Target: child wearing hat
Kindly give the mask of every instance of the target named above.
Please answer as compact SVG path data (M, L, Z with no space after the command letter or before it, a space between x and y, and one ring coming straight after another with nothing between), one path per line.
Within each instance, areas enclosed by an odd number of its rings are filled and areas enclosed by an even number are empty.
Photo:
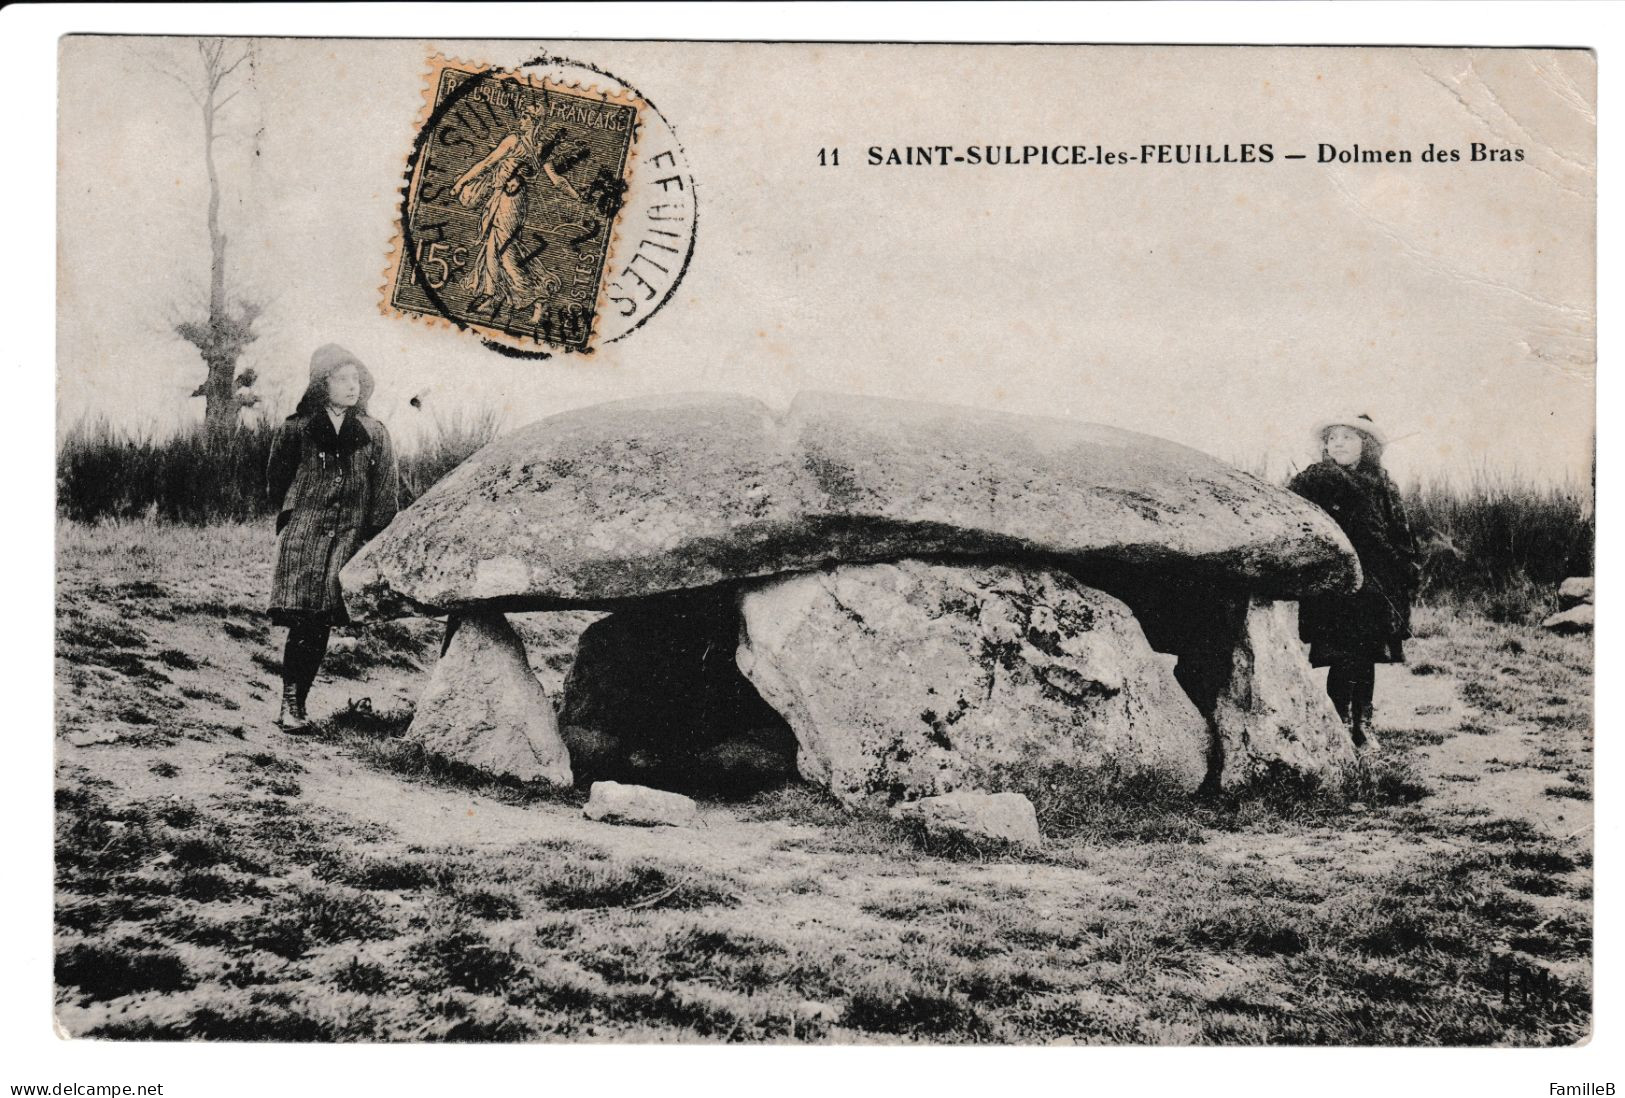
M267 489L278 510L278 539L270 611L273 622L289 628L282 663L283 687L279 727L293 735L309 729L305 702L326 652L330 626L348 622L338 579L339 570L360 548L394 518L398 505L398 473L390 436L382 423L367 414L367 402L375 386L370 372L355 356L336 344L327 344L313 353L308 387L296 409L274 433L267 469Z
M1403 640L1410 635L1410 609L1420 578L1419 554L1400 493L1381 463L1384 439L1370 415L1360 414L1325 421L1315 431L1322 458L1292 478L1289 488L1327 511L1343 530L1359 558L1364 581L1357 591L1306 597L1300 604L1300 636L1309 643L1311 664L1328 667L1326 690L1357 745L1376 744L1371 725L1376 662L1404 662Z

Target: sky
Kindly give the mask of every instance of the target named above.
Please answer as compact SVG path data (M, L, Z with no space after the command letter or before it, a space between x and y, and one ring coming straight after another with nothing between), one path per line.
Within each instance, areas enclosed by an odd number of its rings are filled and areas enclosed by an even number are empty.
M380 383L372 408L406 444L438 420L495 408L509 429L569 408L622 397L705 390L752 394L781 407L803 388L922 399L1101 422L1164 436L1275 476L1314 459L1313 424L1358 410L1373 415L1393 439L1386 460L1399 478L1468 478L1481 469L1581 484L1590 478L1595 378L1595 57L1576 51L878 46L256 39L218 149L231 291L266 307L243 363L257 370L268 415L290 412L316 345L336 340L368 362ZM593 62L634 84L668 119L688 153L699 211L693 265L669 303L639 331L590 355L531 362L499 356L463 334L409 322L379 309L401 173L433 54L510 66L544 50ZM98 416L133 430L166 431L201 418L202 363L172 326L203 309L208 263L200 115L180 82L198 76L190 40L66 37L60 44L58 431ZM1136 151L1145 143L1271 143L1274 164L886 167L865 164L868 146L1078 144ZM1411 164L1317 163L1320 144L1417 153ZM1518 163L1470 163L1470 143L1524 151ZM1462 150L1462 163L1421 163L1428 145ZM818 167L818 150L839 147L841 167Z

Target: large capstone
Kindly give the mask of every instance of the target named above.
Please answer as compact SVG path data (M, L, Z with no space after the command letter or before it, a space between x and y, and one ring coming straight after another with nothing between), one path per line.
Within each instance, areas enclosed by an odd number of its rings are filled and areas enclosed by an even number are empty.
M1173 659L1153 652L1125 604L1052 569L992 564L955 565L906 559L895 563L845 566L763 582L743 594L738 667L789 723L798 741L798 771L848 804L908 800L966 789L1021 792L1041 806L1072 790L1110 790L1139 777L1194 792L1208 771L1210 735L1207 723L1173 678Z
M567 785L573 782L569 754L557 730L554 712L539 681L530 670L522 643L501 614L472 614L447 623L451 634L418 702L407 736L433 755L495 775Z
M582 633L564 687L559 722L579 779L636 782L692 791L750 791L794 776L795 739L784 721L740 673L734 659L739 629L737 598L730 590L636 602L591 624Z
M346 603L355 620L471 608L533 610L579 607L614 610L626 600L847 562L873 562L920 556L1044 561L1158 582L1200 582L1280 599L1358 585L1358 561L1335 521L1304 499L1205 455L1163 439L1095 424L903 401L812 393L799 395L783 414L745 397L710 395L660 397L602 404L552 416L490 443L427 491L347 564L341 576Z

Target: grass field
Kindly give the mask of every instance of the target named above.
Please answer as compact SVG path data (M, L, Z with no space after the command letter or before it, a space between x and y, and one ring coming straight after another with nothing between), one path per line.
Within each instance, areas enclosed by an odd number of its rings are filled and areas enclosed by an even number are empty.
M1353 803L1294 787L1243 800L1145 801L1052 818L1043 854L932 850L884 818L853 817L799 784L736 801L704 801L702 829L624 829L583 819L581 796L480 779L427 759L400 738L438 638L434 623L399 624L341 639L311 699L321 735L294 740L274 730L277 652L261 611L272 545L265 525L59 525L57 1015L69 1034L109 1038L270 1040L1263 1043L1543 1045L1582 1041L1591 1027L1591 652L1589 638L1556 637L1469 611L1423 608L1408 668L1383 668L1377 695L1384 752L1364 768ZM566 639L570 626L538 614L528 633ZM555 655L532 652L546 682L562 673Z

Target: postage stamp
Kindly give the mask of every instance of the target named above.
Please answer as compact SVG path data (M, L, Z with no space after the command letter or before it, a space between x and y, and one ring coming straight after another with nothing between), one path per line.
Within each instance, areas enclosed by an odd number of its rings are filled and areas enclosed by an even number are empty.
M510 72L436 57L432 58L424 110L407 164L400 215L382 303L384 310L471 331L499 349L535 353L588 351L626 328L599 322L607 310L620 317L626 308L614 286L631 275L620 268L634 264L644 241L631 241L627 255L618 254L618 229L626 203L648 106L635 92L607 74L573 73L558 63L542 64L539 72ZM670 227L657 243L667 274L692 238ZM594 83L568 79L573 75L598 76ZM678 175L679 192L692 191Z

